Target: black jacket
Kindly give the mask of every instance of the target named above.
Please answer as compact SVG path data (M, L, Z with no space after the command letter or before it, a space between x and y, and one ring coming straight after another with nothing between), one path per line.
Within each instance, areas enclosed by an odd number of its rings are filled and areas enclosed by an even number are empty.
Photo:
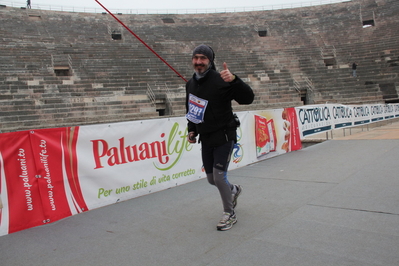
M234 139L235 137L235 129L232 108L232 100L234 100L240 104L250 104L253 102L254 96L253 90L237 76L233 82L228 83L223 80L218 72L211 69L204 77L198 80L193 76L186 84L186 109L188 113L188 106L189 94L191 94L208 101L203 122L198 124L188 121L188 132L195 132L196 135L200 134L200 138L202 142L208 142L207 139L212 138L216 141L216 146L221 145L223 141L218 139L219 133L232 128L234 129Z

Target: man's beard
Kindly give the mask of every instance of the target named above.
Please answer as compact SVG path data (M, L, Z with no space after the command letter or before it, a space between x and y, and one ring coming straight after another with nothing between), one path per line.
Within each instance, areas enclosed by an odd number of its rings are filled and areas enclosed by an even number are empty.
M208 66L204 64L194 64L194 69L197 74L198 75L202 75L206 73L209 69L211 65L211 63L209 63ZM197 67L201 67L201 71L200 69L197 69Z

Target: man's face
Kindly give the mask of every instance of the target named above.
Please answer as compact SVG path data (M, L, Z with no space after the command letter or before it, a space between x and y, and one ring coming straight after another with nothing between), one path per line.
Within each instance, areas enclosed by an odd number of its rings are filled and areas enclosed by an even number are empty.
M192 57L192 61L193 67L195 71L196 72L200 74L204 73L209 67L210 63L210 61L205 55L201 54L196 54Z

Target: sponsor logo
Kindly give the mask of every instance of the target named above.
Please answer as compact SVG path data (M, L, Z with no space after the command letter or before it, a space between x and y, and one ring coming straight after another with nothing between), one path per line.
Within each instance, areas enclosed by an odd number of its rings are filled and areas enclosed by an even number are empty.
M315 123L331 120L330 110L326 105L325 107L321 107L309 108L305 109L301 108L300 107L298 115L301 125Z
M154 160L154 166L159 170L168 170L178 163L185 151L189 151L193 148L188 142L186 136L187 129L181 130L178 123L174 123L169 133L170 134L160 133L159 140L155 140L151 142L143 142L138 144L134 143L127 143L124 137L118 139L119 145L117 146L110 146L107 140L101 139L91 140L93 156L95 166L94 169L100 169L107 166L111 167L117 165L132 163L147 160Z

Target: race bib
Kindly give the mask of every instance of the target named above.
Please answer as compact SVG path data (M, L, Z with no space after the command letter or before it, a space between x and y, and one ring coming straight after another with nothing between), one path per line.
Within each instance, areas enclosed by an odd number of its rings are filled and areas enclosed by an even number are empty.
M198 124L204 122L204 116L208 101L191 94L189 94L188 111L187 115L186 113L186 118L190 121L196 124Z

